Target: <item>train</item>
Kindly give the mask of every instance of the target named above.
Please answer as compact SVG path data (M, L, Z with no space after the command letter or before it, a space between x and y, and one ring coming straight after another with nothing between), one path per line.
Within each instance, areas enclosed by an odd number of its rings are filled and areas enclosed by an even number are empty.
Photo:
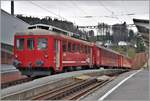
M128 69L132 69L132 63L131 59L121 54L114 51L101 46L96 43L78 39L70 36L74 34L73 33L63 30L59 28L47 25L41 24L37 24L30 26L27 30L18 32L15 33L14 40L14 59L13 63L16 68L20 70L23 75L31 76L35 76L50 75L54 74L57 72L64 72L68 71L85 69L94 68L112 68L123 69L121 68Z

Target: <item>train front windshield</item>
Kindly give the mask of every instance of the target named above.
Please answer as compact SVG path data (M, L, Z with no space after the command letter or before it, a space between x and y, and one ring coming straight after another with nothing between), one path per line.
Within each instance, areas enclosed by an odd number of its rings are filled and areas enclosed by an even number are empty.
M38 41L38 50L47 49L48 45L48 42L46 38L39 38Z
M19 38L17 39L16 40L16 49L19 50L24 50L25 46L25 42L27 42L27 44L26 44L28 49L30 50L34 50L35 48L35 41L37 41L37 50L43 50L48 48L48 39L46 38L39 38L36 40L33 38L26 38L28 39L24 38ZM28 41L25 41L26 40Z
M18 39L16 41L16 48L19 50L23 50L24 48L24 39L22 38Z

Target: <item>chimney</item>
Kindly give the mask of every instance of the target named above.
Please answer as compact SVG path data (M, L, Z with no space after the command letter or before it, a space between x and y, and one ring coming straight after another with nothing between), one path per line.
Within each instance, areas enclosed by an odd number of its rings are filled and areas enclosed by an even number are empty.
M11 1L11 15L14 15L14 1Z

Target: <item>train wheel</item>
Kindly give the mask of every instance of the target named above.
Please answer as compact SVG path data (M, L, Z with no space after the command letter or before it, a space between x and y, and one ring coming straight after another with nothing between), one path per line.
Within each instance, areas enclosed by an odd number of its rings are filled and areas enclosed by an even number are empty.
M67 68L63 68L63 72L66 73L64 72L68 72Z
M54 71L52 67L51 67L49 71L49 75L55 74L54 73Z
M72 67L73 69L73 71L77 71L77 67Z
M81 67L77 66L76 69L77 71L81 70Z
M70 67L68 68L69 72L73 71L73 67Z
M30 78L32 76L30 75L25 75Z

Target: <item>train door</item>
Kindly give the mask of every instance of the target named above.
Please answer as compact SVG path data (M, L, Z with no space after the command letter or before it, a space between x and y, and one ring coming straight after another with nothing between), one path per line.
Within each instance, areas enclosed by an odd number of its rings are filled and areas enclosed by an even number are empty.
M56 55L55 53L56 61L56 70L59 70L60 64L60 40L55 40L55 49L56 53L55 51Z
M34 61L35 63L33 55L34 57L35 54L35 42L34 37L29 37L27 38L26 39L26 47L24 55L26 63L28 63L25 65L29 66L30 69L32 65L33 67L34 65Z
M123 67L123 57L121 56L119 56L119 67Z
M99 47L99 65L101 65L101 57L102 53L101 55L101 49Z

